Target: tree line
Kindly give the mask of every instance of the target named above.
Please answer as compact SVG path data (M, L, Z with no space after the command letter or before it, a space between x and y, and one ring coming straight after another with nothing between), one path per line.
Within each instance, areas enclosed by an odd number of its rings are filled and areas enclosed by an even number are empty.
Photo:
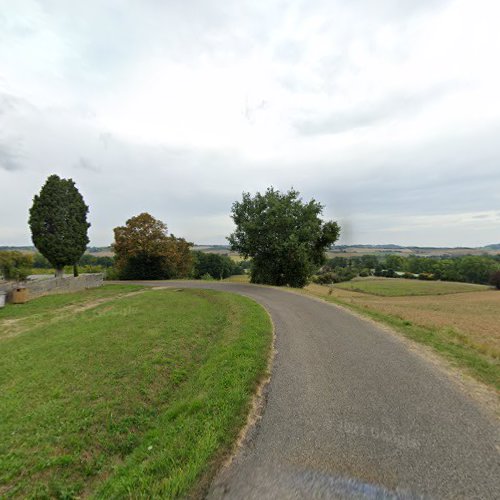
M373 255L350 257L335 257L327 260L326 264L318 273L316 281L322 283L344 281L351 279L357 276L376 276L392 278L399 277L410 279L435 280L463 282L479 284L491 284L496 286L497 280L497 273L500 273L500 255L488 255L474 256L470 255L451 257L427 257L412 255L405 257L398 255L377 256Z
M337 240L340 234L340 226L334 220L324 221L322 217L324 206L315 200L303 201L298 191L292 189L284 193L271 187L263 193L243 193L241 201L233 202L230 215L235 225L235 231L227 238L233 251L238 252L246 261L238 265L226 256L192 251L193 244L185 239L168 233L167 225L146 212L130 218L125 224L114 229L113 258L86 256L85 252L89 241L87 216L89 209L72 180L51 175L33 200L29 220L33 243L42 256L56 271L56 276L62 275L65 266L72 266L76 277L79 265L107 267L109 277L128 280L141 279L212 278L221 279L243 271L243 266L248 268L251 282L270 285L303 287L313 279L320 283L331 283L369 275L393 277L400 274L407 278L437 279L475 283L491 282L495 273L500 273L500 259L487 256L471 256L443 259L389 255L382 258L371 255L348 258L342 257L326 258L326 252ZM9 273L14 276L16 268L26 267L26 260L11 254ZM35 256L36 265L46 265L39 256Z
M191 251L193 243L168 233L167 225L146 212L126 220L125 225L114 228L114 263L83 257L89 241L87 215L89 210L72 179L62 179L55 175L51 175L34 198L29 220L33 243L43 258L35 256L37 267L47 266L44 258L55 270L56 276L62 276L66 266L73 266L74 276L78 276L78 265L103 265L108 268L108 275L121 279L168 279L192 277L222 279L232 274L242 272L244 266L248 268L251 282L256 283L302 287L306 285L317 268L325 263L325 252L338 238L341 229L335 221L323 221L321 216L324 207L313 199L308 202L302 200L298 191L292 189L285 193L269 188L262 194L243 193L242 200L233 204L230 214L237 228L228 238L232 249L251 262L236 264L226 256Z

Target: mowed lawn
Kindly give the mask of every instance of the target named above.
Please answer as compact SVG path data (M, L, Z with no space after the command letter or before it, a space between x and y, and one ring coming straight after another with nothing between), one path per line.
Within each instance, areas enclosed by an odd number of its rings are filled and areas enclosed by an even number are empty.
M462 283L436 282L382 278L368 278L337 284L331 287L318 285L309 285L305 292L350 308L375 320L386 324L396 329L411 339L430 346L453 363L466 370L477 379L500 390L500 292L490 287Z
M0 310L0 498L67 498L86 497L109 498L167 498L201 494L221 461L228 453L246 419L252 394L265 373L272 336L272 327L267 313L253 301L237 295L205 290L154 290L128 285L109 285L102 288L73 294L45 297Z

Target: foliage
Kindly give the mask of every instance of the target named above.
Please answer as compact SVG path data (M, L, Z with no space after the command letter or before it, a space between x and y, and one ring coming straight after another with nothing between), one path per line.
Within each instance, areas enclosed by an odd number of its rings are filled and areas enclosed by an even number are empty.
M491 274L490 277L489 283L493 286L500 290L500 270L498 271L496 271Z
M454 257L425 257L412 255L407 257L396 255L379 256L371 255L366 256L344 257L335 257L327 261L327 267L341 267L350 268L359 274L364 267L374 270L374 275L381 277L397 277L397 272L404 273L402 277L409 279L418 278L422 280L432 279L446 281L464 282L480 284L487 284L492 273L500 269L500 257L487 255L470 255Z
M11 334L22 319L23 334L0 340L2 412L0 427L2 453L1 498L199 498L201 494L190 494L203 478L209 480L229 451L246 419L250 400L256 385L265 372L272 333L270 320L263 308L245 297L212 291L185 290L181 293L165 290L144 290L137 286L113 285L76 293L48 296L33 300L21 307L9 306L0 310L0 337Z
M325 261L325 252L338 238L340 231L339 225L335 221L324 222L318 217L322 214L323 206L314 200L304 203L299 197L299 192L293 189L283 194L271 187L263 195L258 193L253 197L248 193L243 193L242 201L233 203L231 216L237 228L228 238L232 249L246 257L252 257L251 282L275 285L287 285L297 287L304 287L312 275Z
M60 274L64 266L76 264L84 253L89 240L87 232L90 225L87 221L88 206L84 202L83 198L72 179L62 179L55 175L50 175L42 188L39 195L35 195L30 212L29 222L33 243L38 250Z
M108 268L114 266L114 258L110 256L100 256L92 255L88 253L85 253L78 262L79 266L93 266L91 267L99 266L103 268Z
M187 277L190 273L192 268L192 256L190 250L192 244L181 238L177 238L173 235L168 236L166 224L147 213L143 213L126 221L126 225L114 228L115 241L112 247L115 253L115 263L118 275L122 279L167 279Z
M0 251L0 272L6 280L13 280L20 281L25 280L30 273L33 262L33 257L29 254L17 251Z
M317 275L313 278L313 281L318 284L331 284L343 282L351 280L357 276L357 272L356 272L350 268L344 268L340 267L327 272L321 273Z
M86 253L84 253L78 263L81 272L100 272L104 269L107 269L113 266L115 258L107 256L97 256ZM38 270L44 270L42 269L52 270L53 268L49 261L44 256L37 251L33 256L33 269ZM65 273L72 271L65 269Z
M226 255L197 251L193 251L193 278L198 279L203 278L204 275L208 275L214 279L224 279L236 274L243 274L241 266Z
M423 272L425 273L419 273L418 278L420 280L427 281L431 281L436 279L434 275L435 274Z

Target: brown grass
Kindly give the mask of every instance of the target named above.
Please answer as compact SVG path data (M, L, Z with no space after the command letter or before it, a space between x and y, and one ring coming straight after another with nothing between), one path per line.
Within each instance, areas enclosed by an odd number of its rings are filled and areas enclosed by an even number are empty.
M482 351L495 358L500 358L500 293L494 290L478 291L467 293L440 295L388 297L378 296L332 287L331 292L331 297L340 299L345 302L367 309L396 316L420 326L435 328L451 327L457 332L463 335L465 341L480 347ZM318 296L326 296L330 293L328 287L314 284L308 286L307 290L311 293Z

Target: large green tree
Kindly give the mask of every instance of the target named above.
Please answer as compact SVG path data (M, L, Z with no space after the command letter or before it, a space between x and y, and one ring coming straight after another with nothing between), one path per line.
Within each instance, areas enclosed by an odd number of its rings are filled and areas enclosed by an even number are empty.
M143 213L127 220L126 225L114 228L115 241L112 246L115 253L115 263L120 279L165 279L186 277L191 273L193 259L190 250L192 243L188 242L182 238L177 238L173 235L168 235L166 224L147 213Z
M62 276L64 266L71 265L75 266L85 251L89 240L87 233L90 225L87 221L88 207L72 179L63 179L56 175L50 175L43 186L39 195L35 195L30 212L29 223L32 235L32 240L36 248L52 265L56 270L56 276Z
M256 283L302 287L307 284L311 276L325 261L325 251L337 240L340 233L340 226L334 221L324 222L320 217L324 207L313 199L307 203L303 202L298 191L293 189L283 194L271 187L263 194L258 193L253 197L248 193L243 193L242 201L233 203L231 216L237 228L228 238L232 249L246 257L252 257L251 282Z

